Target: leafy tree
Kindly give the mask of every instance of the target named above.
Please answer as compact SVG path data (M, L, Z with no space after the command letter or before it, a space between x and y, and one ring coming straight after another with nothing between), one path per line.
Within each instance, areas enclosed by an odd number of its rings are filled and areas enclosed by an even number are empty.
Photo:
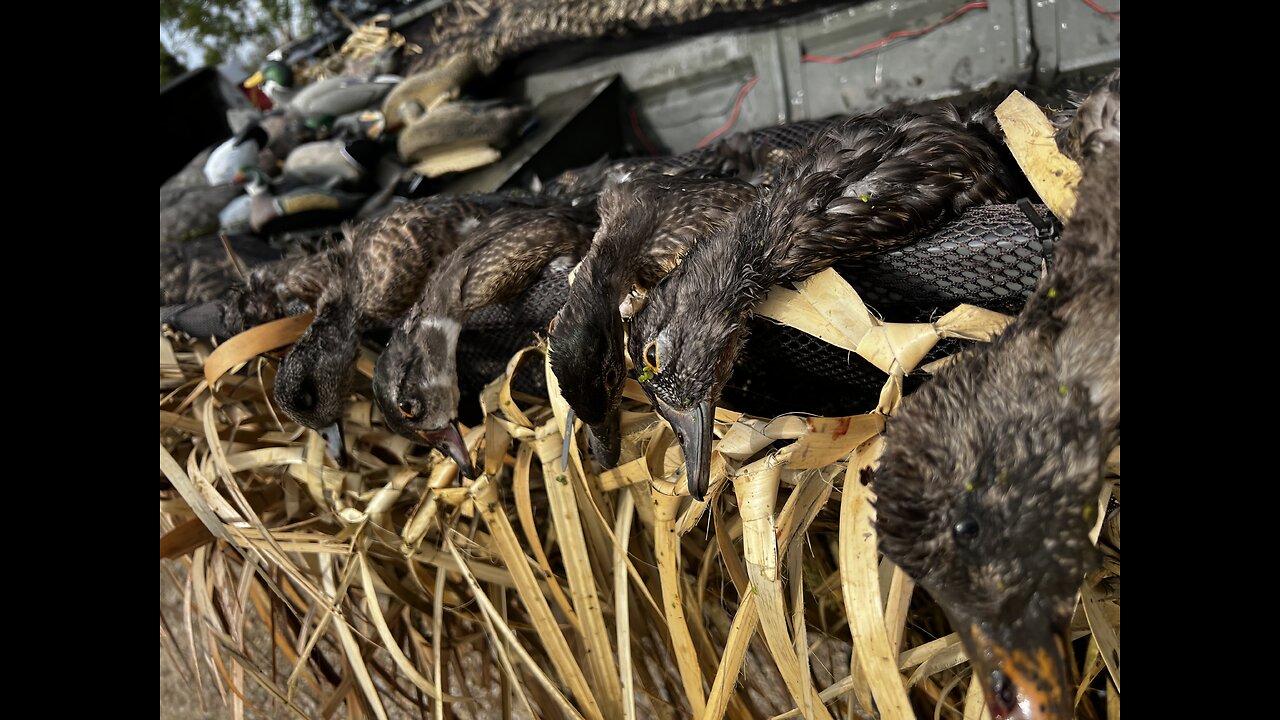
M238 56L247 50L253 57L239 57L245 64L255 64L272 49L294 39L309 36L314 30L319 9L315 0L160 0L160 25L174 40L174 46L181 44L200 48L205 64L219 64L225 57Z
M187 68L172 54L168 51L162 40L160 43L160 86L162 87L171 80L186 72Z

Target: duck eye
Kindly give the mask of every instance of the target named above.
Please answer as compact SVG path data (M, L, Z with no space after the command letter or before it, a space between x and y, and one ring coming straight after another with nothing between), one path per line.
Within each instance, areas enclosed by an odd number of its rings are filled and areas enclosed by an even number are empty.
M963 518L957 522L953 527L953 534L957 542L962 545L968 546L975 540L979 533L980 527L976 520L972 518Z
M657 340L651 342L644 348L643 357L643 361L646 367L655 373L660 372L659 358L658 355Z
M416 415L415 411L415 407L413 403L407 400L399 402L398 407L403 416L409 419L413 419Z

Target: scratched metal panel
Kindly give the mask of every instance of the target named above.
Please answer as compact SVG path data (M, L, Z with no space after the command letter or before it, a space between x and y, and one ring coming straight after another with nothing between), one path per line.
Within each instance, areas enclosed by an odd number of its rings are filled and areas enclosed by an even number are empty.
M830 114L862 112L895 103L953 97L1000 82L1023 82L1030 78L1032 57L1026 3L1009 0L984 2L958 2L954 0L897 0L872 2L825 13L821 17L781 31L791 71L788 76L788 98L795 116L818 117Z
M625 113L639 152L684 152L720 134L798 120L863 111L894 102L950 97L987 86L997 81L1026 81L1032 74L1029 11L1026 0L991 0L985 3L954 0L877 0L848 4L810 12L763 27L716 32L619 55L594 59L525 78L522 91L534 101L603 76L620 75L635 104ZM815 59L841 57L861 48L862 54L839 63L820 62Z
M738 93L754 75L761 77L743 100L733 130L767 126L787 121L775 29L738 31L720 32L660 45L620 55L592 59L568 67L532 75L523 81L523 93L535 103L543 98L600 78L619 74L634 103L623 112L629 133L638 140L636 150L650 153L687 151L729 121Z
M1059 74L1120 64L1120 0L1029 0L1034 41L1040 52L1036 75L1042 82L1049 83Z

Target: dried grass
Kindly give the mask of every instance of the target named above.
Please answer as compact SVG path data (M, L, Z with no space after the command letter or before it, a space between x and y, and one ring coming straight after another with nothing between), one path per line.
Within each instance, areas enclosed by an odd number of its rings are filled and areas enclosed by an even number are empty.
M983 717L984 709L961 647L932 602L876 551L871 490L858 479L878 458L884 419L899 405L901 380L941 337L990 338L1009 318L963 305L932 324L881 323L836 273L827 271L791 291L775 290L759 312L861 354L888 374L878 408L847 418L785 416L768 420L719 409L709 502L694 502L687 494L680 449L633 382L627 389L622 460L618 468L595 474L575 429L562 462L567 409L549 372L553 401L536 401L512 391L508 379L519 362L546 362L542 347L522 351L482 395L485 423L463 433L485 470L477 481L461 481L452 463L388 432L365 394L353 399L345 420L353 471L334 469L317 434L286 421L269 400L277 351L298 336L306 321L286 320L253 330L217 348L161 337L161 473L175 489L161 495L161 556L186 565L184 618L162 617L162 648L191 668L210 667L234 718L246 714L245 683L260 685L269 704L250 712L273 717L416 717L729 718ZM1091 687L1105 687L1107 716L1119 715L1119 451L1097 515L1107 565L1086 579L1074 632L1087 640L1078 699ZM275 651L262 653L245 632L265 627ZM1081 716L1096 717L1092 703L1080 700ZM358 368L369 376L373 358L364 356Z

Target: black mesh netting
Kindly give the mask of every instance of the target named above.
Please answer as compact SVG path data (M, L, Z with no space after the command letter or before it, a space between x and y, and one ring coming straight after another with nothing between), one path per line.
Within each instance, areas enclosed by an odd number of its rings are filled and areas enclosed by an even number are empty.
M963 216L912 246L838 269L873 312L888 322L928 322L965 303L1016 316L1040 277L1042 261L1050 259L1056 235L1037 233L1036 228L1017 205L994 205L971 208ZM883 372L861 357L794 329L759 317L751 323L751 333L722 396L722 405L764 417L795 411L827 415L840 415L866 412L874 408L886 378ZM943 340L924 358L926 363L962 349L964 341ZM926 376L917 372L904 380L904 392L912 392ZM1032 206L1042 217L1046 215L1044 206Z
M978 206L912 246L844 267L841 271L871 309L886 321L921 322L932 320L963 303L1016 315L1040 277L1042 263L1051 257L1056 236L1043 236L1017 205ZM751 333L721 400L724 406L765 417L792 411L836 416L873 410L886 375L859 356L797 330L758 317L751 323ZM503 372L510 357L544 331L566 297L568 268L552 266L545 270L538 282L514 302L485 308L472 315L465 324L458 348L459 384L464 397L459 417L465 422L476 423L481 415L476 397L485 384ZM196 305L176 314L162 309L162 321L195 335L219 334L217 313ZM514 383L516 389L533 395L546 395L541 361L525 362ZM962 346L961 341L941 341L925 361L951 354ZM905 390L911 391L923 378L918 374L907 378ZM1044 206L1033 206L1043 216Z

